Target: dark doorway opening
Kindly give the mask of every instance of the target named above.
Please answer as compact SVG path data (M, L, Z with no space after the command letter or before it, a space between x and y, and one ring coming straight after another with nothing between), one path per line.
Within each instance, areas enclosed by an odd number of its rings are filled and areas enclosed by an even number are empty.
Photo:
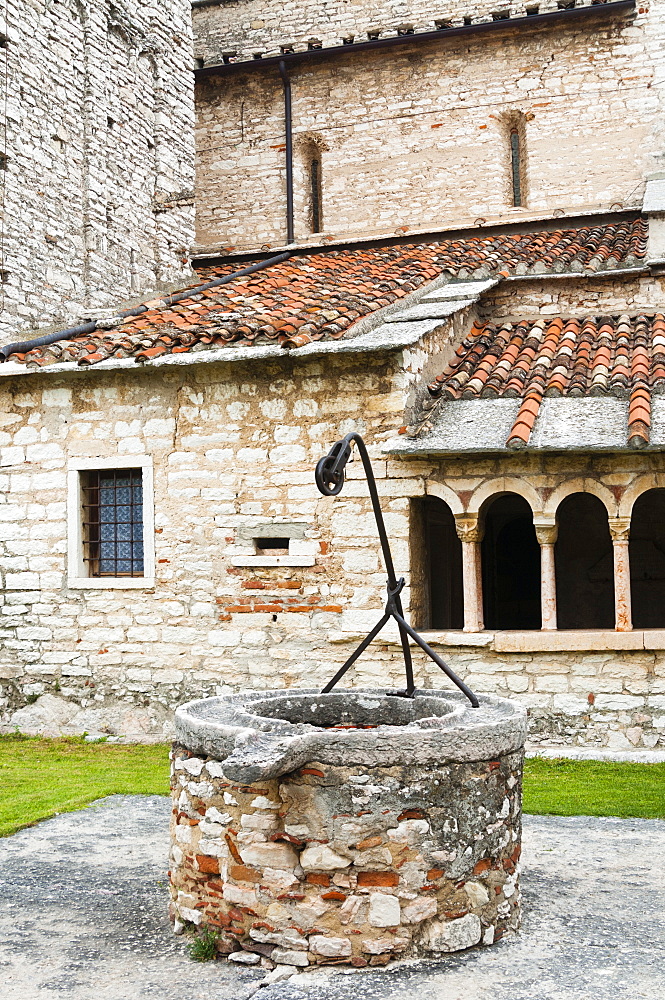
M629 544L630 560L632 619L634 628L665 628L665 489L652 489L641 495L634 504L631 520Z
M555 552L558 629L613 629L615 624L613 549L609 528L607 511L603 503L594 494L576 493L563 500L557 511L558 535Z
M454 517L448 505L441 499L434 497L426 497L423 502L427 570L426 574L429 593L429 627L443 629L462 629L463 622L462 546L456 531Z
M491 629L541 629L540 579L540 547L536 537L531 508L525 498L513 493L504 493L491 501L485 512L485 531L481 550L485 627Z

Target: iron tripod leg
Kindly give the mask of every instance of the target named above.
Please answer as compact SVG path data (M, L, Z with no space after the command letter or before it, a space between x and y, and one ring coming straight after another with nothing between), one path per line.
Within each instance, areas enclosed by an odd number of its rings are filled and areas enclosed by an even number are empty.
M322 693L329 693L332 689L364 651L389 620L390 616L387 612L351 655L326 686L322 689Z
M322 693L329 693L392 617L395 621L399 630L406 675L406 690L390 693L403 697L414 698L415 688L409 638L413 639L466 696L474 707L480 706L477 697L457 676L404 619L400 595L405 583L404 578L396 579L388 537L379 500L377 488L368 453L362 437L355 432L351 432L333 446L328 454L317 463L315 478L318 489L325 496L335 496L340 493L344 484L344 469L351 455L353 443L357 447L366 473L369 492L377 526L384 562L388 576L387 583L388 596L383 617L323 689Z
M389 580L387 585L388 597L384 615L351 655L326 686L322 689L322 693L329 693L379 633L392 617L395 621L399 630L405 664L406 679L407 683L405 691L394 691L389 693L394 696L413 698L415 693L415 687L409 637L413 639L418 645L456 685L470 701L472 707L480 707L476 696L445 662L405 620L399 595L405 584L404 578L400 578L392 589Z

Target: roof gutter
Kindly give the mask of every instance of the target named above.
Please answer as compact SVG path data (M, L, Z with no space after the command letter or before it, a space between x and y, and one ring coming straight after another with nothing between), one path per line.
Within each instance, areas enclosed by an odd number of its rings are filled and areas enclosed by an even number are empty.
M124 310L109 318L96 320L77 326L54 332L28 341L11 343L0 348L0 361L7 361L12 354L19 353L25 354L34 349L54 343L91 333L98 329L109 329L120 325L123 320L142 315L154 307L154 303L144 304ZM288 250L270 258L258 262L227 275L173 294L158 302L160 306L170 306L210 289L229 283L234 280L265 269L288 259L292 256L292 251Z
M607 20L631 13L635 10L635 0L614 0L608 3L594 3L570 9L513 18L503 18L498 20L410 34L390 36L354 43L282 54L278 56L218 64L194 69L196 80L259 70L263 68L284 65L289 66L322 61L358 53L384 49L396 46L410 47L455 38L509 30L519 31L586 20Z

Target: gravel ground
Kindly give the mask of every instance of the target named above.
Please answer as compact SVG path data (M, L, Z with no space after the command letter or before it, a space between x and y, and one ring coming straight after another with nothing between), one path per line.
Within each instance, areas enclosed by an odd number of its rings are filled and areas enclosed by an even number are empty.
M78 812L63 815L0 841L0 998L8 1000L244 1000L257 991L262 971L233 967L224 962L197 964L189 959L186 940L172 936L166 915L167 798L114 795ZM403 963L379 970L310 972L260 990L260 1000L356 1000L360 990L364 1000L661 1000L665 997L665 882L662 877L662 859L665 855L665 821L575 817L526 817L524 839L524 920L522 933L488 949L475 949L440 961Z

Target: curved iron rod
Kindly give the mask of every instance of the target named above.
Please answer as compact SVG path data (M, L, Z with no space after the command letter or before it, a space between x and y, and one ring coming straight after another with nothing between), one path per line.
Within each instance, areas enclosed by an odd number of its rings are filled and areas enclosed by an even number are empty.
M396 579L393 561L371 462L363 439L357 432L351 432L333 445L328 454L318 462L315 474L316 485L322 494L328 496L338 495L342 490L345 479L344 471L352 452L352 444L356 444L364 467L387 575L387 600L384 615L323 689L321 693L328 693L338 682L392 617L399 629L406 674L406 691L394 693L408 697L413 697L415 690L411 652L409 642L410 636L468 698L473 708L479 706L478 698L472 691L405 620L400 595L405 583L404 578Z

